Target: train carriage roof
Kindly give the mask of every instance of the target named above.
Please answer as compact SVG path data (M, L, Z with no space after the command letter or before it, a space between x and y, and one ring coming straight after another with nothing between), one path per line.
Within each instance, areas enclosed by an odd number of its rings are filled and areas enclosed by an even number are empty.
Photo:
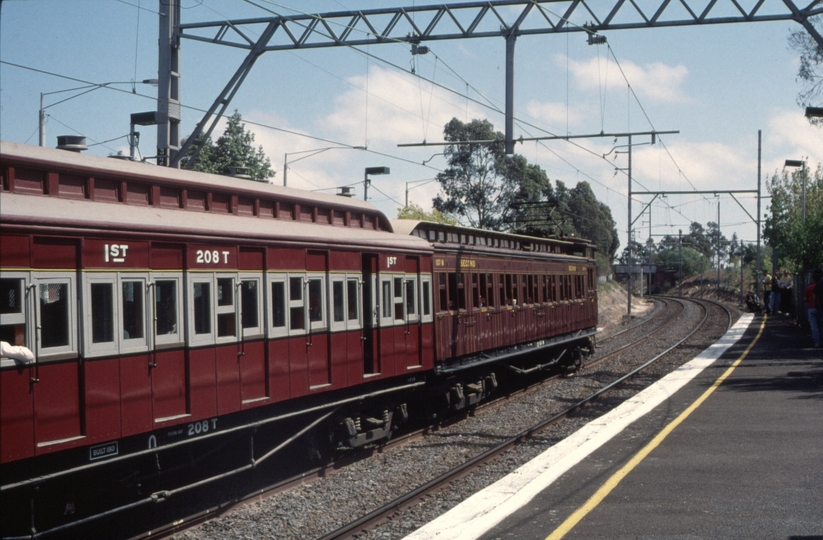
M391 224L384 214L365 201L222 176L155 166L116 159L88 156L66 151L0 141L0 171L3 175L3 192L0 198L0 223L22 227L37 227L54 231L93 230L175 236L193 235L204 238L241 238L262 241L275 240L403 249L431 251L429 244L418 238L392 234ZM365 227L321 224L292 219L279 219L223 213L94 201L79 197L65 198L61 195L8 191L8 167L27 168L83 177L106 178L128 182L141 182L147 185L221 193L227 195L272 200L367 216L374 221L374 227Z
M505 232L485 230L420 220L391 220L393 230L396 234L414 236L425 239L431 242L435 249L441 247L445 249L468 245L496 249L505 249L521 252L563 253L567 255L586 256L586 249L594 249L594 245L588 240L577 238L562 239L554 238L541 238Z
M239 219L235 216L206 213L183 212L153 207L128 207L75 200L4 193L0 199L0 223L22 227L49 229L53 232L70 234L74 231L92 230L105 231L111 234L124 233L144 233L150 235L172 236L192 241L204 239L239 239L257 241L286 241L299 244L318 243L355 247L422 250L431 251L429 244L421 239L410 236L402 236L383 231L325 226L295 221L268 220L251 218Z

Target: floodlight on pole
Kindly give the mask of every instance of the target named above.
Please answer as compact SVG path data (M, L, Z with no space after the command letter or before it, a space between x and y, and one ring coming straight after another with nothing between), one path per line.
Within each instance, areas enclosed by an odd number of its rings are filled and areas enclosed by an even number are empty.
M292 160L292 163L305 159L326 151L334 149L346 149L367 150L367 146L334 146L330 147L327 147L287 153L284 154L283 181L283 187L287 186L287 174L289 163L288 158L290 155L294 155L308 153L308 155Z
M805 112L805 116L808 118L823 118L823 107L806 107Z
M369 175L379 175L390 174L390 167L380 166L382 167L369 167L365 169L364 178L364 201L366 201L368 197L368 187L370 182Z
M802 220L805 221L806 215L805 193L806 191L806 161L802 160L785 160L784 167L801 167L802 171L802 194L801 198L802 216Z

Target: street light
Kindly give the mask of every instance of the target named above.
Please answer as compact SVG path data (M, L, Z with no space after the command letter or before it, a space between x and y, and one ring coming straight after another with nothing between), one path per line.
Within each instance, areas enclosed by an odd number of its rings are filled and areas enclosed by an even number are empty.
M283 181L283 187L287 186L287 174L289 162L288 160L288 156L306 153L310 154L291 161L291 163L314 156L314 155L333 149L350 149L367 150L367 147L363 146L335 146L333 147L329 147L293 152L284 154Z
M370 175L377 175L390 174L390 168L382 166L380 167L369 167L365 169L364 178L364 201L368 200L367 199L367 195L368 187L370 183L368 176Z
M823 107L806 107L805 112L805 116L808 118L823 118Z
M802 214L802 220L805 221L806 215L805 193L806 189L806 161L800 160L785 160L784 167L802 167L802 194L801 198Z
M49 108L64 102L86 94L98 89L106 87L115 84L135 84L134 81L124 81L120 82L110 82L95 84L91 84L68 89L50 92L40 93L39 126L39 146L46 147L46 134L45 130L46 118L46 114L45 109ZM83 91L49 105L44 106L44 97L50 95L68 92L75 92L83 90ZM146 79L140 82L146 84L157 85L157 79Z

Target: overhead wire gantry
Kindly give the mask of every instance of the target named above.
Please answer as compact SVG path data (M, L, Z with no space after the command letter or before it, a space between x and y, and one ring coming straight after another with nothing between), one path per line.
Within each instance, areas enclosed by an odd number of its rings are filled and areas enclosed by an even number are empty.
M514 48L519 36L584 32L592 36L602 31L792 20L802 25L813 39L823 48L823 37L808 19L823 13L823 0L811 0L803 7L791 0L767 3L763 0L652 0L650 10L631 0L504 0L333 12L318 14L279 15L267 17L192 23L180 21L180 0L160 0L160 35L158 109L156 115L158 130L158 164L177 167L184 156L191 153L187 166L192 166L202 144L210 135L258 58L265 52L404 43L416 47L422 42L471 38L503 37L506 41L506 81L505 140L507 153L512 153L514 144ZM184 144L180 145L179 126L180 119L179 48L181 38L248 50L248 54Z

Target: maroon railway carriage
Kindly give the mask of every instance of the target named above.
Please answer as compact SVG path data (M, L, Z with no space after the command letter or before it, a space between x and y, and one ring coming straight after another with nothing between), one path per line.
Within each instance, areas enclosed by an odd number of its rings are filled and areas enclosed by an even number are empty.
M502 364L517 370L510 362L527 351L542 348L551 349L561 355L568 353L577 356L571 360L579 364L580 342L589 353L597 322L596 267L594 256L594 246L584 240L569 241L545 239L424 222L398 220L392 222L395 232L410 234L428 240L434 249L433 268L435 343L435 369L438 374L455 373L487 364Z
M4 534L21 534L70 526L121 505L149 503L186 490L204 475L248 470L300 439L318 453L328 447L356 447L384 438L415 409L464 408L484 398L495 386L495 368L526 372L536 367L520 363L523 351L549 351L545 365L572 360L591 348L597 314L592 246L584 242L562 242L418 222L391 222L367 202L227 178L4 142L0 144L0 338L7 353L0 361L0 473ZM214 456L241 445L243 459Z

